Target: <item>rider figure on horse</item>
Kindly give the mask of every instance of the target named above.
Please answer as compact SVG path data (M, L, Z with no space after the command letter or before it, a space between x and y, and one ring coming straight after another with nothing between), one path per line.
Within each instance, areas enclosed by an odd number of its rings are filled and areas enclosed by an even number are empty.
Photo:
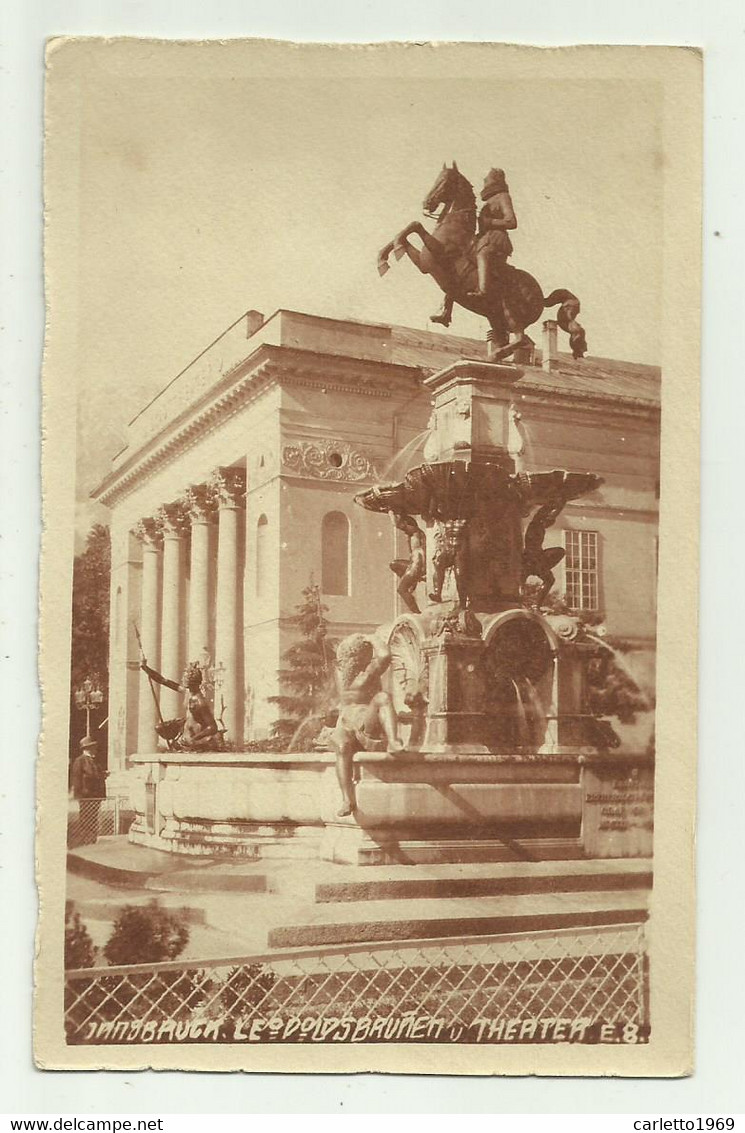
M475 247L478 277L478 289L468 294L471 299L486 298L490 291L492 283L497 279L513 249L508 230L517 229L517 221L503 169L492 168L486 176L480 198L485 202L479 214L478 223L479 236Z

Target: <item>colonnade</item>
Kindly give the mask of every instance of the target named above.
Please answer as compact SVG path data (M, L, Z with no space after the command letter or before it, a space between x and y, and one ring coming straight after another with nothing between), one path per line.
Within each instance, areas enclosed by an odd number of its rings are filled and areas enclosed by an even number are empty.
M142 546L140 633L143 652L150 666L158 669L168 678L179 682L186 662L202 660L209 652L215 685L215 715L220 716L224 702L224 722L227 740L240 744L243 724L242 653L239 644L242 637L240 527L245 498L245 471L233 467L216 469L205 483L189 486L179 499L159 507L152 516L143 517L133 529ZM184 714L180 693L166 688L157 689L159 707L147 676L143 672L139 693L138 750L143 753L155 750L158 709L165 720ZM213 597L214 601L214 643L210 650Z

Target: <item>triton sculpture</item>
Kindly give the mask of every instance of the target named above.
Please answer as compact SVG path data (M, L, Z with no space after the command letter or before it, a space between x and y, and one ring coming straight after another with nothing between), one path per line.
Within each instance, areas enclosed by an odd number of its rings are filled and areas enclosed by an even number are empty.
M535 606L539 608L555 584L555 576L552 569L564 559L566 553L565 548L558 546L544 548L543 544L548 528L554 524L567 501L565 497L559 494L555 499L550 500L537 509L526 529L524 537L523 566L523 587L532 576L539 578L542 586L535 597Z

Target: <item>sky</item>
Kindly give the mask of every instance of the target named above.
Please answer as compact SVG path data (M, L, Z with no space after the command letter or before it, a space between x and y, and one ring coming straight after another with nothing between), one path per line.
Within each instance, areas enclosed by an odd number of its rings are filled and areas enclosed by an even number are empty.
M545 292L566 286L580 297L591 354L655 364L659 362L663 160L658 84L610 77L517 78L493 69L434 78L426 66L377 78L352 65L324 69L295 64L268 76L234 62L224 67L194 65L194 53L164 67L157 50L133 68L119 55L110 66L104 57L84 78L79 115L79 165L77 234L78 341L78 525L81 532L106 513L87 498L124 442L126 422L202 349L250 307L269 315L280 306L326 316L427 327L441 296L432 281L403 259L381 280L376 271L377 250L410 220L422 218L421 203L444 161L456 163L478 190L490 166L505 168L518 220L512 262L536 275ZM477 317L457 308L450 332L482 337L486 326Z

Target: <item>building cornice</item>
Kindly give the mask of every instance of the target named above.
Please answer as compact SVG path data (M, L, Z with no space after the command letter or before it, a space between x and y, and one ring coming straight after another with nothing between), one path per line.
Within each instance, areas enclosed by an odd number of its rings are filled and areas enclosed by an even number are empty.
M247 404L256 399L271 385L297 385L366 397L391 398L402 383L409 386L421 378L417 368L263 344L255 354L234 367L205 395L157 432L112 471L91 495L106 506L111 506L131 493L139 483L156 473L159 468L220 427Z
M248 401L256 399L268 386L274 378L272 363L264 362L239 378L233 386L211 401L196 407L192 414L186 413L159 432L146 444L132 454L121 466L110 473L93 493L92 497L109 507L131 493L138 483L154 474L158 468L191 447L226 421Z
M145 440L127 457L124 449L121 462L92 493L92 497L109 507L127 496L161 467L219 428L246 405L260 397L270 386L296 386L378 399L390 399L403 389L410 389L436 369L306 350L294 347L263 344L247 358L242 359L227 371L203 394ZM528 371L524 380L514 386L514 395L522 404L579 409L584 413L612 413L638 419L656 420L660 407L643 399L595 391L562 388L539 381L539 372ZM150 405L157 407L157 398Z

